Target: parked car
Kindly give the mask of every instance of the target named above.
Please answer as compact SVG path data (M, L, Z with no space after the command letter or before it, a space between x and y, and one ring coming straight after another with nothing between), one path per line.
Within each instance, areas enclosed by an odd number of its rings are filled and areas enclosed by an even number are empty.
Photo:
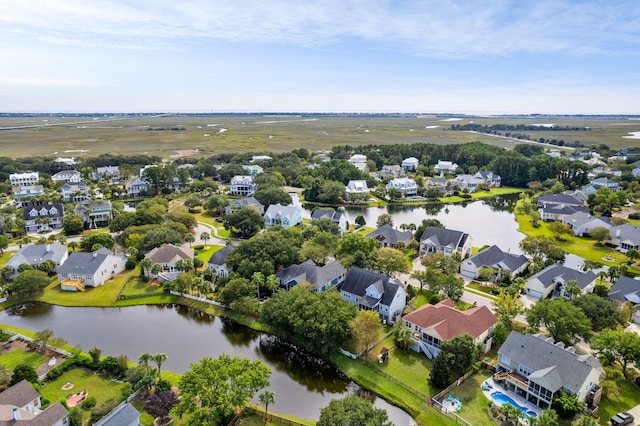
M610 422L612 426L616 426L627 425L633 424L634 420L634 416L627 412L620 412L611 418Z

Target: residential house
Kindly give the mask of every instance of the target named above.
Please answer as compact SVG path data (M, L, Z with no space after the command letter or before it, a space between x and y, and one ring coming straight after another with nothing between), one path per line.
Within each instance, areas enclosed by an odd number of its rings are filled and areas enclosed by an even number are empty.
M388 182L386 186L387 192L391 189L398 189L402 194L403 198L417 197L418 188L414 179L403 177L401 178L395 178Z
M410 231L402 231L394 229L391 225L386 224L365 236L368 238L372 238L377 240L381 248L387 247L391 248L395 248L399 241L405 244L405 245L410 243L413 239L413 233Z
M465 277L474 279L478 278L481 268L489 268L495 271L490 280L498 282L506 275L511 279L525 272L529 264L529 260L523 255L503 251L498 246L494 245L483 250L461 262L460 269L460 273Z
M348 160L351 164L359 170L364 172L368 171L367 160L367 159L366 155L358 154L353 154Z
M479 171L473 175L476 179L481 180L486 187L493 188L501 187L501 176L498 175L491 171Z
M260 166L256 164L251 164L253 165L244 165L242 166L243 170L247 173L248 176L255 177L259 174L263 173L264 169Z
M369 195L369 189L365 180L350 180L346 186L345 190L346 192L346 198L349 200L362 200L366 199Z
M187 259L194 260L194 250L190 248L176 246L171 244L167 244L160 247L153 248L150 252L145 255L145 258L150 259L153 263L162 265L163 271L158 274L154 274L149 271L149 278L156 279L159 281L174 281L181 272L176 267L176 263L180 260Z
M449 195L453 193L453 180L450 180L444 177L432 177L428 179L427 184L428 188L435 188L440 191L442 195Z
M459 166L456 163L449 161L438 160L438 162L434 167L434 171L442 176L445 174L455 174L456 171Z
M12 193L18 207L21 207L27 200L44 195L44 189L43 185L37 184L39 185L30 185L16 186L12 187Z
M254 195L257 189L257 184L255 184L252 176L247 176L237 175L232 178L230 184L230 195L235 196L242 196L246 197Z
M402 176L406 173L403 168L397 165L384 165L378 174L380 179L390 178L394 178Z
M9 175L9 178L11 186L32 186L38 184L39 178L39 172L27 172L25 173L13 173Z
M633 279L625 276L621 276L616 279L614 284L608 292L608 299L616 303L621 307L626 303L630 303L633 307L633 320L636 324L640 324L640 280Z
M68 182L77 183L82 181L81 172L74 170L65 170L54 174L51 178L54 183L61 182Z
M97 167L96 171L92 172L92 180L96 182L102 179L109 179L115 177L119 177L120 175L119 166L107 166L103 167Z
M82 218L85 225L88 229L95 229L101 226L107 226L112 218L112 207L110 201L98 201L94 202L82 202L77 204L74 210L75 213Z
M485 306L479 306L463 311L457 310L453 301L448 299L433 305L427 304L402 317L404 324L411 329L414 334L414 343L412 350L423 353L429 358L435 358L440 352L441 342L465 335L471 336L475 344L481 345L484 353L491 350L493 330L498 321L497 317Z
M484 181L473 176L468 174L460 174L455 177L454 182L463 191L471 192L472 193L477 191L479 185L483 184Z
M610 227L610 238L607 244L613 246L620 252L625 253L630 249L640 250L640 227L629 225L631 224L623 224L621 225Z
M28 264L36 270L43 261L51 260L55 262L58 267L68 259L68 248L60 243L58 241L50 244L28 244L19 249L11 258L7 263L7 266L12 266L16 272L21 264Z
M416 171L419 164L419 160L417 158L413 157L409 157L405 159L404 159L401 164L402 169L407 172L414 172Z
M589 184L582 187L582 191L589 195L594 194L601 188L607 188L613 192L617 192L622 189L617 181L611 179L607 177L602 177L591 180Z
M354 266L352 266L349 271L345 280L340 287L341 294L344 300L355 305L360 310L370 310L378 312L385 324L392 324L401 314L406 304L406 294L402 286L398 281L387 276Z
M126 184L125 187L128 197L138 197L144 195L148 193L150 188L148 183L143 180L139 177L135 177L135 178Z
M38 232L42 233L57 229L61 229L64 216L64 206L60 203L53 204L33 204L22 208L22 215L25 225L25 229L27 233Z
M18 426L22 425L27 426L65 426L69 424L68 411L60 402L55 402L43 409L40 395L28 381L23 380L0 393L0 424L5 425Z
M337 287L344 282L347 271L336 259L323 266L318 266L312 260L308 260L300 264L291 265L283 269L275 274L278 279L281 287L288 290L296 285L304 282L312 285L311 289L313 293L322 292Z
M87 201L91 199L88 186L83 182L67 182L62 185L61 189L62 195L63 200L67 202L82 202Z
M289 228L298 225L302 223L301 210L297 207L292 205L284 206L277 204L271 204L268 208L264 215L266 229L272 226L280 225L285 228Z
M549 408L557 392L563 390L570 394L576 395L580 402L586 402L588 406L597 405L601 392L599 382L603 376L601 365L593 355L579 355L572 346L567 347L561 342L555 343L552 338L547 338L543 335L521 334L513 330L498 351L497 373L493 379L503 382L507 390L511 391L537 406L543 408Z
M98 287L124 270L127 258L124 253L120 253L114 256L107 248L102 248L93 252L75 252L71 253L66 261L56 269L62 290L73 291L83 291L87 287Z
M250 161L251 163L259 161L267 161L272 159L273 158L267 155L254 155Z
M584 204L582 200L570 195L564 194L554 194L550 195L545 195L538 197L537 206L542 219L546 221L561 221L564 217L569 216L577 212L588 212L588 208Z
M331 161L331 156L328 154L317 154L312 157L312 161L313 160L317 162L323 162L325 163Z
M620 177L623 175L621 170L600 166L602 167L595 167L587 174L587 178L591 180L596 178L599 176L611 176Z
M587 212L580 211L564 217L562 219L562 223L568 225L576 236L582 237L589 236L592 229L602 227L610 230L612 226L607 217L593 216Z
M79 163L75 161L74 157L56 157L58 158L54 159L54 163L59 164L63 164L69 167L71 167Z
M462 260L471 254L472 246L472 239L470 235L464 232L437 227L428 226L424 231L420 239L420 255L423 256L433 253L441 253L447 255L451 255L456 252L460 254Z
M230 245L226 245L226 246L219 250L213 253L208 262L208 268L214 272L218 276L225 277L229 277L230 268L225 264L228 257L234 249L234 246Z
M584 207L584 202L580 199L575 196L563 193L559 194L555 194L543 195L537 198L537 207L539 208L544 207L550 205L562 205L578 207Z
M229 205L225 207L225 214L230 214L241 209L245 207L253 208L261 214L265 213L264 212L264 205L257 200L253 197L248 197L243 199L234 199L230 200Z
M94 423L94 426L136 426L140 425L140 413L132 404L127 402L128 403L121 403L114 409L104 417L98 421Z
M317 220L324 218L331 220L334 223L340 228L340 235L347 231L348 227L348 223L346 217L343 213L334 210L328 209L323 209L317 208L312 211L311 217L312 221Z
M640 167L637 167L632 169L631 173L634 178L636 178L640 177Z
M538 299L542 299L550 297L560 296L568 299L570 295L566 291L566 284L570 281L575 281L579 288L582 294L591 293L595 287L597 275L592 271L582 272L565 266L560 264L553 264L535 274L526 280L525 285L526 294Z

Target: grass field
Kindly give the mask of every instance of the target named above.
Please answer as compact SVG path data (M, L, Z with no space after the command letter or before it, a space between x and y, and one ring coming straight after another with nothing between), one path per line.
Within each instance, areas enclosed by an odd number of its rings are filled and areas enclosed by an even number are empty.
M0 155L14 157L42 155L93 156L108 152L124 154L143 153L159 155L168 159L191 152L196 155L208 155L226 152L284 152L303 147L313 151L326 151L337 145L349 145L354 146L371 144L422 143L451 144L478 141L498 146L511 147L523 141L477 133L449 130L451 123L443 121L444 117L431 116L393 117L389 116L377 117L357 116L263 117L259 115L218 116L212 115L165 115L161 116L124 117L108 122L89 118L67 117L0 117L0 129L15 126L40 126L36 127L0 131ZM454 123L466 124L470 121L480 124L534 124L542 122L552 122L559 126L590 127L591 131L552 131L541 126L539 130L523 132L535 140L541 137L569 142L579 141L586 145L605 144L613 148L638 147L638 140L622 138L630 132L640 130L640 125L624 118L570 117L467 117ZM228 129L219 133L220 128Z
M0 364L6 368L12 370L19 364L27 364L35 369L48 360L48 357L35 352L27 351L23 349L17 349L10 352L0 354Z

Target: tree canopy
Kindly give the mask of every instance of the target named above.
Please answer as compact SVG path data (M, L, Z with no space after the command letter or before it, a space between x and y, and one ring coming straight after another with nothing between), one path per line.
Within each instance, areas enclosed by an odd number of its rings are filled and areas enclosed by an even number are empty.
M316 426L338 426L351 425L374 426L391 426L394 424L388 420L388 415L386 411L382 409L375 408L372 402L356 395L350 395L343 398L332 400L327 407L321 409L320 417Z
M581 309L572 304L561 299L555 299L553 300L541 300L529 309L526 314L527 321L531 327L535 327L544 326L556 341L561 341L568 345L572 344L581 337L588 341L591 335L591 322Z

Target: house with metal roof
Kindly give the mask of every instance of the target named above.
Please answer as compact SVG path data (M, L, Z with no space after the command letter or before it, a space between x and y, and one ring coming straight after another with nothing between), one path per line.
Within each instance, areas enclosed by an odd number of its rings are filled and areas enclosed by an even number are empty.
M477 179L481 180L483 184L490 188L497 187L501 187L501 176L496 174L491 171L477 171L473 176Z
M413 233L410 231L402 231L394 229L391 225L386 224L365 236L368 238L372 238L377 240L380 248L389 247L394 249L399 241L407 244L413 240Z
M86 287L98 287L124 270L127 259L125 253L121 253L114 255L107 248L102 248L93 252L75 252L71 253L66 261L56 269L62 290L73 291L84 291Z
M424 231L420 239L420 255L423 256L433 253L441 253L447 255L451 255L456 252L459 253L462 259L471 254L472 246L472 240L469 234L459 231L444 228L429 226Z
M480 306L463 311L456 309L455 304L452 300L448 299L433 305L427 304L402 317L404 324L411 329L414 334L414 344L411 348L419 353L423 353L429 358L435 358L440 351L441 342L465 335L469 335L475 343L481 345L485 353L491 349L491 338L494 328L498 321L497 317L485 306Z
M542 299L554 296L560 296L568 299L570 295L565 292L566 284L570 281L575 281L583 294L593 292L597 277L595 273L591 270L584 272L573 269L560 264L552 264L527 279L525 283L525 288L526 294L538 299Z
M151 186L140 177L136 177L130 181L125 184L125 188L127 193L127 196L132 197L138 197L144 195L148 193Z
M525 271L529 264L529 260L522 254L514 254L501 250L498 246L494 245L483 250L463 261L460 266L460 273L465 277L474 279L478 277L481 268L492 268L495 272L492 278L493 281L500 281L507 274L511 280Z
M347 270L336 260L322 266L317 265L312 260L308 260L300 264L291 265L281 270L275 274L279 281L281 287L287 290L300 283L304 282L312 284L312 292L322 292L338 286L345 280Z
M566 347L562 342L554 342L552 338L547 338L543 335L522 334L513 330L498 351L497 373L493 376L496 381L503 382L506 389L520 395L528 401L542 408L549 408L557 391L563 390L576 396L580 402L585 402L590 406L599 399L601 392L599 385L601 379L604 375L599 362L595 357L589 354L582 355L577 354L573 346Z
M398 281L387 276L354 266L352 266L349 271L345 280L340 287L341 294L344 300L355 305L360 310L371 310L377 312L385 323L393 323L402 312L406 304L406 294L402 286Z

